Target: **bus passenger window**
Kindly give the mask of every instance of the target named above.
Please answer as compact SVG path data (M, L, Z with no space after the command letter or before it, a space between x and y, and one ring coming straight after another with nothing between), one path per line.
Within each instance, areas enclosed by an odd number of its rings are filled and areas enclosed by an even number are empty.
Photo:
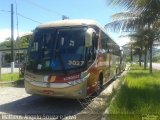
M88 48L88 61L89 63L94 61L96 57L96 53L97 43L96 41L99 41L95 38L97 38L95 33L93 33L92 40L92 46Z
M97 35L94 33L93 32L92 43L92 59L93 61L96 57L96 52L97 48L98 44L97 46L98 39Z
M87 51L87 59L89 63L92 62L92 51L90 46Z

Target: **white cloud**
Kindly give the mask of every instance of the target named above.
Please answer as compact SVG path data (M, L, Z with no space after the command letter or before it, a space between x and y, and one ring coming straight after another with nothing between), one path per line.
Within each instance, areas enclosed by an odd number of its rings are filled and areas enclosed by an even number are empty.
M0 29L0 42L3 42L6 38L11 37L11 30L9 29ZM18 38L17 37L17 32L18 31L14 30L14 39ZM19 36L20 36L26 33L26 32L19 31Z
M129 41L130 43L130 38L128 37L121 37L117 39L116 42L121 46L122 46L128 43Z

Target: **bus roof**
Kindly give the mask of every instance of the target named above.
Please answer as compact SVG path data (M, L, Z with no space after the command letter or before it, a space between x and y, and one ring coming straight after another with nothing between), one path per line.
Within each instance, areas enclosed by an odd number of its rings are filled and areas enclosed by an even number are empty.
M99 26L98 23L93 20L78 19L77 20L65 19L67 20L63 20L52 22L46 23L39 26L38 27L38 28L42 28L55 27L60 27L75 26L79 26L90 25L94 25Z
M38 26L37 28L41 28L39 29L43 28L41 29L45 28L60 27L66 27L69 26L67 27L74 26L85 26L94 25L101 29L103 32L109 36L104 28L104 26L103 28L100 24L93 20L89 19L73 19L75 20L71 19L65 19L67 20L62 20L53 22L45 23ZM116 44L117 44L113 39L112 41Z

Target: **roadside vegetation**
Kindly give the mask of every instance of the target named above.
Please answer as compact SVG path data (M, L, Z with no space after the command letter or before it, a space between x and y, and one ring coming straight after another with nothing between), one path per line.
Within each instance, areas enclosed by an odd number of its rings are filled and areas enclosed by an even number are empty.
M155 119L160 113L160 71L154 71L153 74L151 74L147 71L149 70L145 70L137 65L133 65L131 68L131 69L125 77L124 75L124 85L123 83L119 92L116 96L112 101L108 109L109 115L109 116L112 119L135 120L140 120L145 117L146 117L145 115L151 115L146 118L154 117Z
M12 81L16 81L20 80L19 73L15 73L11 74L12 73L8 73L6 74L2 74L1 77L0 82L5 82Z

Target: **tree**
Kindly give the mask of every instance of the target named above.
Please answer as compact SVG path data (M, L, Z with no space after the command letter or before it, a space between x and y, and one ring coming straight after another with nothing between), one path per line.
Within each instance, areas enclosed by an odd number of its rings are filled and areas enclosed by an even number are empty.
M146 44L144 44L145 41L143 36L143 32L142 31L144 30L139 30L135 33L131 34L129 34L122 37L129 37L131 40L130 44L131 44L134 51L134 55L138 55L139 57L139 64L141 67L141 64L142 56L144 52L143 51L145 47Z
M150 32L150 34L148 34L148 39L150 54L150 73L152 73L152 49L153 43L156 39L157 32L154 32L159 30L160 23L159 18L160 20L160 1L158 0L108 0L109 4L122 6L128 10L129 10L128 12L124 12L113 15L113 22L109 24L106 25L107 28L111 28L111 29L119 31L119 30L128 31L134 31L134 32L140 29L146 30Z
M6 38L5 41L1 42L0 45L0 49L7 49L11 48L11 38ZM16 42L14 40L14 47L16 47Z
M32 33L28 33L30 34L27 34L21 37L16 39L15 41L14 39L14 48L18 48L16 49L21 48L28 48L29 44L29 40L31 39ZM5 41L1 42L0 45L0 49L10 49L11 47L11 38L6 38Z
M16 41L17 45L18 46L20 46L17 48L28 48L30 39L31 39L32 35L32 33L28 33L26 34L19 38L18 37Z
M25 35L19 39L18 37L15 41L14 39L14 43L13 41L14 44L14 49L24 48L28 48L29 44L29 40L30 40L32 34L29 34ZM1 51L3 49L11 49L11 38L7 38L6 40L0 43L0 47ZM5 55L5 59L7 62L11 62L11 54L6 53ZM22 58L20 57L24 55L24 53L18 53L15 55L19 58L16 58L21 61L22 59L23 61L24 57Z

